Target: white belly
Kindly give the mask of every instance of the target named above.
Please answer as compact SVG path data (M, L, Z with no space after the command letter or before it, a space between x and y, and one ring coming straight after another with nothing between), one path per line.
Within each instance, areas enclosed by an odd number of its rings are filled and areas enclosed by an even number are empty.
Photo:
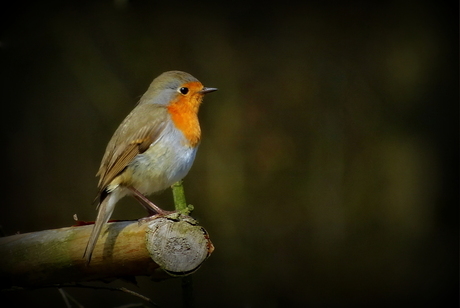
M188 146L181 132L171 127L169 131L165 128L165 133L142 154L136 156L133 161L129 164L129 168L132 168L134 181L132 185L140 192L146 195L163 190L185 177L193 164L198 146L193 148Z

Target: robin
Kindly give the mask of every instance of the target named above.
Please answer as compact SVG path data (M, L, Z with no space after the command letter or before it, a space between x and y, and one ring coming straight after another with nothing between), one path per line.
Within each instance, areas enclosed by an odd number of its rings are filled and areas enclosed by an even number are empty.
M98 186L99 190L97 198L99 201L97 218L85 250L84 256L89 264L94 249L104 224L108 221L118 201L126 195L132 195L152 214L163 214L168 213L157 206L147 199L146 195L162 191L186 176L192 166L200 142L201 132L197 114L204 95L217 90L216 88L204 87L201 82L188 73L180 71L168 71L155 78L137 105L118 127L108 144L97 175L100 177Z

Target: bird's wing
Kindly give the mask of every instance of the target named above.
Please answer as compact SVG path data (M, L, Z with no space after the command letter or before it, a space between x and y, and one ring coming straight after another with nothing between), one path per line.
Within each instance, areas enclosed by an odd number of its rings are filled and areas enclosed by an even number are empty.
M150 145L156 141L161 135L166 125L166 121L167 111L163 108L149 104L138 105L127 117L121 124L115 133L108 145L97 174L100 178L98 186L99 190L99 197L116 176L118 176L134 158L137 155L142 153L148 149ZM144 115L148 112L148 116Z

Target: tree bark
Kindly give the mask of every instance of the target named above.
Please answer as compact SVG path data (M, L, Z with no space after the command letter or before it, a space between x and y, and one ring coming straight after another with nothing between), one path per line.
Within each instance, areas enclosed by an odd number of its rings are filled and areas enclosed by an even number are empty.
M0 238L0 285L2 289L16 286L23 287L34 287L58 284L96 280L106 280L129 276L151 276L155 279L165 278L165 272L172 276L184 276L192 273L198 269L203 262L212 252L214 248L205 229L200 226L191 217L175 213L170 215L153 219L141 223L131 221L113 222L106 224L95 248L91 262L88 265L82 256L93 225L74 226L66 228L21 234Z

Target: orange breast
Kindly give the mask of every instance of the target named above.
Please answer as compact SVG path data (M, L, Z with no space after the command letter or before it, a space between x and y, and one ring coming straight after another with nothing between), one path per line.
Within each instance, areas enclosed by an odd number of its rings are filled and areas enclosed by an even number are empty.
M181 130L185 137L188 141L189 145L193 147L197 146L200 140L201 136L201 131L198 119L197 113L202 100L202 94L198 93L194 93L189 96L179 96L178 99L173 102L167 107L173 121L176 127ZM193 85L190 85L191 91Z

